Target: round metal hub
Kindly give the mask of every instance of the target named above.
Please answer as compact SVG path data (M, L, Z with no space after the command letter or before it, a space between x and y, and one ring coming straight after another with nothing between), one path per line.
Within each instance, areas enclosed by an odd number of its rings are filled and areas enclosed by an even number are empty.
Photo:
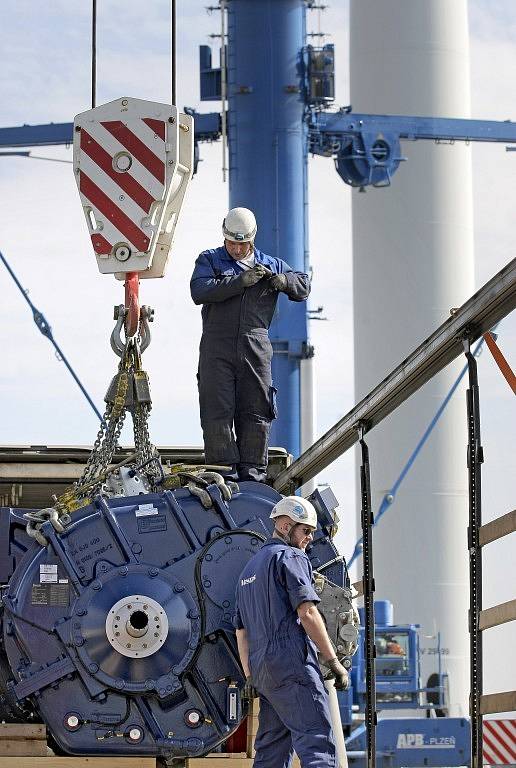
M122 151L116 154L113 159L112 164L114 170L119 173L124 173L128 171L131 167L132 163L132 157L128 152Z
M163 607L156 601L148 596L140 595L129 595L116 602L108 612L105 625L107 638L112 647L122 655L132 658L144 658L150 656L160 649L168 635L169 627L167 615Z
M122 262L126 261L130 258L131 254L131 250L127 243L117 243L114 248L114 255L116 259Z
M129 564L104 573L90 583L74 605L71 627L71 641L84 668L103 685L127 692L156 691L159 697L165 698L181 687L181 675L191 662L200 641L201 621L198 606L185 584L172 575L155 567L139 564Z

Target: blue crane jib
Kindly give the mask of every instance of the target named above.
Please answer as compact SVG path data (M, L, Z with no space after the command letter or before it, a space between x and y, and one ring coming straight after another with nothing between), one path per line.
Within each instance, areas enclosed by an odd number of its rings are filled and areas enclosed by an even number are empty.
M401 141L433 140L439 142L489 142L516 143L516 124L509 121L492 121L389 115L374 115L354 113L347 107L335 113L311 111L308 117L308 132L309 149L311 153L334 158L337 172L346 183L352 186L385 186L390 184L391 178L405 158L401 154Z
M467 142L488 142L516 144L516 124L509 120L495 121L396 115L378 115L352 112L351 107L344 107L334 111L325 111L335 100L335 60L333 43L318 47L307 45L299 54L299 82L285 85L285 92L297 94L305 106L304 120L307 127L307 150L310 154L334 158L337 172L344 182L352 186L388 186L400 163L406 160L401 151L401 141L431 140L440 143ZM27 125L0 128L0 149L22 147L56 145L70 145L73 141L73 123L51 123L40 125ZM221 68L212 66L211 46L203 45L199 48L200 94L202 101L219 101L221 97ZM195 134L196 148L199 142L218 140L221 135L221 117L219 113L201 113L189 108L184 109L195 117ZM241 86L241 93L252 94L253 86Z
M73 145L73 121L65 123L54 123L35 125L27 125L0 128L0 148L28 147L32 146ZM195 136L197 141L209 141L216 140L220 135L220 115L216 113L199 114L190 109L187 113L195 115Z

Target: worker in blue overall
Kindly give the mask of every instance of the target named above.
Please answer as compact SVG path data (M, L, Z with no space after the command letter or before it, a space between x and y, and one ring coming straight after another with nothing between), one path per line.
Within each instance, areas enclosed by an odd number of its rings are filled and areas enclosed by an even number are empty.
M223 222L224 245L201 253L196 261L190 284L193 302L202 305L203 330L200 345L198 376L201 424L203 431L206 464L230 465L231 471L226 476L234 479L264 481L266 476L268 442L271 423L276 416L276 391L273 386L271 369L272 349L268 334L280 291L293 301L304 301L309 293L311 283L307 274L293 271L285 261L262 253L254 245L257 228L254 214L247 208L235 208L229 211Z
M244 696L251 699L258 693L260 701L259 726L255 742L256 755L253 768L287 768L294 750L299 757L302 768L326 768L336 765L336 749L331 725L328 698L317 657L318 650L324 663L334 674L336 688L345 688L349 685L347 672L338 660L316 604L320 601L312 583L312 570L305 548L312 540L317 524L316 511L310 502L300 497L290 496L282 499L274 507L271 514L275 526L273 535L250 560L241 574L237 587L237 605L234 619L239 653L246 680Z

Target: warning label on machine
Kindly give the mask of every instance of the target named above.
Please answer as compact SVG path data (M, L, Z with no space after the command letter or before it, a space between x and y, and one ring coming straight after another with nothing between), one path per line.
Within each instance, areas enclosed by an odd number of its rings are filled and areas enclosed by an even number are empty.
M158 515L151 517L139 517L137 521L139 533L144 533L160 531L167 531L167 521L165 515Z
M40 583L36 584L32 583L31 605L54 606L67 606L69 603L69 583Z

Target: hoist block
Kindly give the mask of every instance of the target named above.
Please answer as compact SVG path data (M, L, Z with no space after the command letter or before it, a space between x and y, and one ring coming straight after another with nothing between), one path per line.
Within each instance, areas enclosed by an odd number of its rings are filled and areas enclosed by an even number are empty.
M401 155L400 141L398 135L391 133L370 133L363 131L343 142L336 155L335 163L337 172L346 183L352 186L357 187L372 185L380 187L389 185L393 174L397 171L400 163L405 159Z
M67 754L156 755L171 757L203 755L230 737L248 711L235 697L244 683L232 625L237 577L271 531L270 511L280 497L274 489L262 484L245 481L227 502L215 484L206 487L213 504L208 510L187 489L108 499L98 496L92 504L75 512L69 525L59 534L48 521L40 528L49 544L44 548L24 535L22 510L0 509L0 562L8 563L2 608L3 631L0 646L0 719L44 721L60 751ZM334 518L316 492L319 524L309 555L315 567L335 560L337 554L328 534ZM323 570L332 583L344 585L344 566L340 560Z
M138 272L140 278L163 277L172 243L175 227L193 171L194 126L191 115L180 113L175 106L129 98L121 98L77 115L74 122L74 172L99 270L123 280L127 272Z

